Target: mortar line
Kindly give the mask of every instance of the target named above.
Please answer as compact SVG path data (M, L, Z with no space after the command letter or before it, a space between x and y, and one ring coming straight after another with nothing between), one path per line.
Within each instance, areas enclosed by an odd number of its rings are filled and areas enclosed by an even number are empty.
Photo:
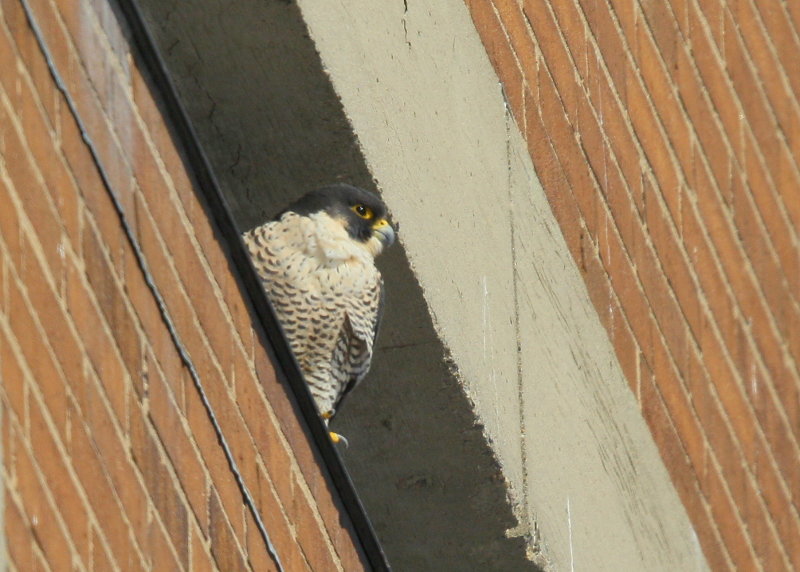
M78 127L105 189L113 203L124 232L135 254L137 262L144 276L147 286L157 303L162 320L167 328L171 339L194 383L233 475L247 507L254 519L270 556L278 569L282 572L284 568L250 492L243 478L206 393L200 376L178 333L162 295L150 271L142 249L129 224L123 207L116 193L112 187L107 173L101 162L95 146L77 110L74 102L55 64L40 27L27 0L20 0L25 15L57 88L61 92Z
M172 192L170 199L183 224L191 226L191 221L184 203L178 192L171 174L165 165L162 157L157 151L152 135L133 100L129 84L125 86L119 55L111 49L108 32L99 23L97 11L91 10L91 18L94 31L100 38L103 44L110 52L112 66L123 88L122 92L131 106L132 112L163 179ZM229 326L237 331L237 325L232 315L231 308L222 292L222 288L199 241L192 233L188 233L188 237L194 248L201 265L209 277L209 281ZM216 352L211 346L209 338L203 337L203 345L209 350L212 362L221 376L225 377L223 369ZM244 340L240 334L234 337L235 347L240 350L246 362L253 368L253 361L246 350ZM333 540L324 523L318 507L311 503L316 520L327 533L326 539L331 549ZM170 252L169 265L174 272L177 280L183 284L183 280L176 266L174 258ZM159 241L168 253L169 249L154 218L152 223L158 234ZM304 477L297 482L301 482L304 493L309 499L313 496ZM241 408L236 401L236 392L230 388L228 393L241 413ZM122 149L117 133L112 130L111 135L118 148ZM128 161L128 164L139 191L141 184ZM198 327L202 326L199 315L194 311L193 320ZM270 408L273 422L277 428L280 424L274 415L274 411ZM281 443L288 451L288 443L281 434ZM101 109L108 115L108 109L104 108L102 101L97 100ZM262 389L257 385L265 403L268 403ZM293 462L292 468L300 474L299 467ZM142 197L142 203L147 206L147 198ZM250 426L245 418L244 422L249 431ZM69 30L65 28L65 33L69 36ZM121 155L122 160L128 160ZM263 465L263 460L258 461Z
M39 259L39 263L44 270L44 277L56 297L58 297L55 285L55 280L51 274L44 255L41 251L41 247L37 241L38 237L35 234L27 239L31 242L33 254ZM32 228L24 210L18 203L18 192L13 184L6 179L12 194L12 200L16 206L21 220L25 216L26 225L23 231L26 235L30 233ZM59 359L56 358L54 351L50 345L47 345L48 350L52 356L53 361L58 369L63 378L64 375L63 367ZM71 243L67 242L66 247L69 253L68 255L76 266L80 262L72 248ZM120 422L112 412L111 417L117 431L120 432L120 441L126 441L125 435L119 427ZM71 323L71 333L76 339L79 346L85 351L83 342ZM87 214L88 219L83 223L90 225L97 233L96 222L92 214ZM13 272L16 278L19 279L18 271L14 267L13 262L9 265L5 265L9 272ZM104 316L103 319L104 330L113 340L113 335ZM108 408L112 407L107 403L108 397L101 385L100 388L101 397ZM187 494L183 485L176 477L172 477L176 479L178 490L182 490L184 495ZM164 526L163 518L158 511L155 511L156 519L160 522L162 527ZM0 159L0 177L6 178L7 174L3 168L2 162ZM97 373L95 367L90 363L88 367L94 377L97 379ZM41 174L35 163L33 163L34 171L38 178L41 178ZM8 106L7 98L2 93L0 89L0 99ZM119 277L113 276L117 287L122 287ZM118 352L117 346L115 344L114 349L117 359L122 359ZM145 487L141 474L137 471L138 479L143 486ZM68 395L74 397L73 391L67 386ZM61 306L66 315L69 315L68 308ZM146 346L152 350L152 346L149 340L147 340ZM163 374L160 364L156 361L155 364ZM41 320L38 313L34 313L38 322ZM34 160L28 149L29 159L33 162ZM98 306L96 299L92 298L94 306ZM137 330L143 331L140 321ZM168 465L169 470L174 472L172 466ZM126 306L130 306L130 301L126 301ZM131 375L126 370L126 377ZM46 184L41 179L40 184ZM18 133L20 130L19 125L17 127ZM0 240L0 245L2 245L2 240ZM156 438L160 442L161 438ZM81 281L86 282L85 278ZM37 327L41 328L40 323ZM139 468L134 465L135 469ZM98 378L97 383L100 383ZM188 500L185 500L189 505ZM175 547L172 547L173 552ZM97 311L100 311L98 307Z
M776 470L779 466L774 459L774 454L770 445L766 438L765 434L762 435L763 428L761 423L756 416L756 423L758 427L759 434L761 435L764 440L766 444L766 448ZM718 259L718 256L715 251L712 243L706 233L708 231L704 231L704 238L711 246L712 256L713 256L718 268L718 270L723 277L728 276ZM761 354L757 351L753 352L757 357L759 361L759 365L762 369L766 369ZM732 359L730 355L730 350L723 344L721 344L723 348L726 360L728 360L732 363ZM726 293L736 302L738 300L734 294L730 291L730 287L726 282ZM715 335L721 340L721 335L718 330L718 325L712 321L712 326L714 329ZM775 390L772 384L767 383L767 388L773 398L775 398L774 392ZM788 426L788 421L785 417L785 412L779 408L778 410L782 420L786 422ZM608 74L605 64L605 61L600 57L600 62L603 69L606 75ZM707 301L702 301L702 306L705 312L710 312L710 310L707 306ZM640 143L634 139L634 143L635 143L640 154L643 153ZM665 205L663 203L663 198L657 195L657 199L659 202L661 207L665 209ZM734 311L737 318L741 317L741 311L737 306ZM752 339L748 339L749 343L754 350L757 350L757 347ZM616 156L612 154L612 158L614 159L614 164L619 171L620 169L616 159ZM744 382L739 376L738 380L741 387L745 387ZM619 32L619 25L617 21L615 16L612 17ZM791 435L790 437L795 447L799 447L797 443ZM699 279L699 278L693 275L693 279L696 283ZM721 409L725 412L726 418L728 414L725 409L720 405ZM571 58L573 57L572 53L569 49L568 52ZM695 341L696 347L699 348L699 344ZM785 482L780 484L784 487L786 487ZM674 360L674 359L670 351L670 358ZM674 298L675 293L671 291L671 294ZM591 35L589 37L591 41L594 41ZM652 106L652 104L648 96L648 101ZM732 434L735 435L736 433L731 429ZM562 41L566 45L565 41L562 37ZM679 164L677 162L675 164L680 168ZM788 494L788 489L785 490L786 494ZM758 284L757 280L751 276L756 282ZM718 401L718 398L715 393L716 400ZM605 205L606 210L609 208ZM772 318L771 314L768 318ZM600 53L599 48L597 53ZM737 449L740 453L742 452L738 449ZM554 19L555 17L554 13L553 15ZM610 217L610 212L608 212L608 213ZM768 315L769 313L768 309L767 311ZM754 411L753 413L754 417L755 415ZM648 243L650 242L648 239ZM774 325L774 323L770 325Z
M724 415L726 423L726 427L731 433L731 434L735 436L735 432L733 430L730 425L730 421L731 420L727 419L728 414L727 412L718 401L718 397L715 392L712 396L715 398L715 402L720 406L720 408ZM741 449L741 444L736 441L737 452L742 456L743 456ZM736 506L737 518L741 518L740 512L739 505L734 502L734 505ZM670 358L672 364L674 367L674 359L668 347L668 354ZM660 325L658 329L664 343L666 343L663 332L661 330ZM725 355L726 359L730 359L727 348L723 346L725 351ZM712 326L715 328L714 330L717 335L718 333L716 323L712 322ZM748 474L755 484L755 477L749 472L748 468ZM638 278L637 279L637 283L639 287L643 292L643 287L642 287ZM769 509L767 509L762 498L762 505L769 514ZM548 68L548 75L550 75L551 81L555 81L552 78L552 74ZM726 484L726 490L731 498L733 498L729 490ZM601 60L603 67L604 71L608 72L605 69L605 63ZM636 141L637 147L641 154L640 145ZM617 163L615 158L615 165L619 170L619 166ZM663 198L658 197L658 201L663 202ZM568 49L571 59L573 54ZM758 431L763 431L759 424ZM562 42L566 45L566 41L562 38ZM556 91L560 101L560 95L556 89ZM769 452L771 455L771 449L767 446ZM596 176L593 172L593 177L597 178ZM773 525L770 520L768 524ZM674 296L674 292L671 292L671 295ZM652 104L648 98L648 102L652 105ZM604 208L608 209L607 204ZM781 483L785 487L785 483ZM704 305L704 310L707 309ZM774 532L771 527L770 530ZM561 103L563 107L563 102L561 102ZM663 129L660 125L660 129ZM716 256L716 253L713 254ZM629 254L626 256L630 256ZM684 387L684 391L686 391L685 389ZM610 212L609 215L610 217ZM555 19L555 15L554 16ZM663 205L662 206L663 209Z

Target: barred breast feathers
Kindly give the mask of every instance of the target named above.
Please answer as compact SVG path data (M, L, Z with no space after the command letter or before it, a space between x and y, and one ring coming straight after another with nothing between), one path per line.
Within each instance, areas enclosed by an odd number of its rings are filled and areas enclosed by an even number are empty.
M308 310L313 306L337 323L347 311L357 336L367 342L371 354L373 330L380 298L381 276L374 264L370 249L351 239L341 223L325 213L314 213L307 217L288 211L279 220L269 222L245 234L245 240L253 256L256 268L273 303L282 319L294 310Z

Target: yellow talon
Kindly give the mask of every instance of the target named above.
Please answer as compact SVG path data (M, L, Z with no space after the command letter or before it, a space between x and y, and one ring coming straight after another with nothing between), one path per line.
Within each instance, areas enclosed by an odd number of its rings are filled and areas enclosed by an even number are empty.
M332 418L334 414L334 412L335 411L332 410L322 413L321 417L326 420L328 420Z
M349 449L349 444L347 439L343 436L337 433L333 432L329 432L330 437L333 443L335 444L339 444L340 442L344 443L345 447Z

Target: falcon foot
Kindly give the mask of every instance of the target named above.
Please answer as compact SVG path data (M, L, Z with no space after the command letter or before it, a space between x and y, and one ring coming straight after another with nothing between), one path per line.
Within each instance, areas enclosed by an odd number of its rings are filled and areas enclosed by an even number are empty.
M347 439L343 436L337 433L333 432L329 432L330 437L333 443L335 444L344 443L345 447L345 448L349 448L349 444Z

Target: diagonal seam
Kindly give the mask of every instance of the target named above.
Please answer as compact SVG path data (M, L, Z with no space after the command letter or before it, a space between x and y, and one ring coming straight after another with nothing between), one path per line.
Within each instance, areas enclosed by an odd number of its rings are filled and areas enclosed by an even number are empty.
M71 114L75 120L82 138L90 153L92 160L100 175L104 188L111 199L126 237L134 252L139 267L143 274L146 284L157 304L162 321L166 326L172 341L190 375L204 407L246 505L253 517L269 554L279 571L283 572L284 568L250 492L243 478L204 388L199 374L177 331L166 305L165 301L151 273L142 249L129 224L123 207L100 160L99 155L55 64L40 27L27 0L20 0L24 12L29 26L44 57L50 73L59 91L63 95Z

